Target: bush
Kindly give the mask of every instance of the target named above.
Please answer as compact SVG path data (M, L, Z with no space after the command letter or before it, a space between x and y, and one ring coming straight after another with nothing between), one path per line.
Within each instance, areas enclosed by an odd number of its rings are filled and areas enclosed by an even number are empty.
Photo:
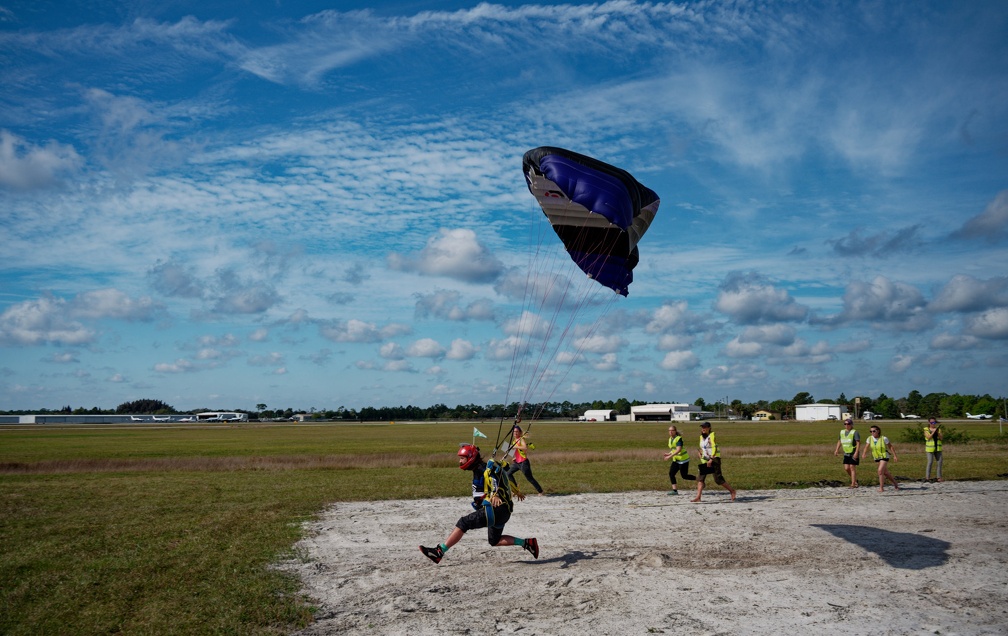
M941 427L943 444L964 444L970 441L969 433L956 430L955 428L942 425ZM923 427L910 426L905 428L901 436L901 442L925 444Z

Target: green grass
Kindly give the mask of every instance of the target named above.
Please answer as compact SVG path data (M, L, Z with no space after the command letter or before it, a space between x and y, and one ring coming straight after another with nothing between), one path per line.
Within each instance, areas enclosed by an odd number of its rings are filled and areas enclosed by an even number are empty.
M0 430L0 633L280 634L305 625L312 619L310 602L298 595L298 582L270 567L290 554L305 521L335 501L467 496L468 480L456 467L457 442L471 440L472 424L399 424L393 425L265 425L135 428L128 426L41 428L5 427ZM667 464L660 459L666 444L665 424L536 423L530 427L536 476L550 493L667 490ZM845 476L833 453L838 424L732 422L713 425L723 451L725 475L736 488L749 489L842 480ZM1004 437L999 437L997 422L955 422L973 441L967 444L945 444L945 479L990 479L1008 473ZM897 442L904 427L899 422L881 422L902 460L893 466L896 477L921 478L924 468L923 446ZM476 424L490 439L477 441L487 451L497 436L497 422ZM695 424L680 427L690 449L698 438ZM862 464L861 481L871 483L874 464Z

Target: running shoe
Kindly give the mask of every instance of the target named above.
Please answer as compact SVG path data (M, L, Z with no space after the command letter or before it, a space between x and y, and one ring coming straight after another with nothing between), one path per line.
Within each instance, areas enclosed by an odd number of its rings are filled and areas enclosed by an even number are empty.
M535 559L538 559L539 553L539 548L538 544L537 539L533 538L529 538L525 540L523 548L534 556Z
M440 546L440 545L431 548L420 545L419 548L422 553L436 564L440 562L444 554Z

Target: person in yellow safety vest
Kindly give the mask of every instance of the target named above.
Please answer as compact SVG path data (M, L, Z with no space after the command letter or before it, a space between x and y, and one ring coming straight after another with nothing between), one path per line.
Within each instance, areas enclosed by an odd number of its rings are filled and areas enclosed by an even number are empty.
M923 429L925 440L925 447L927 458L925 481L931 481L930 477L933 463L936 462L936 476L938 482L942 482L942 441L941 424L933 417L929 419L928 426Z
M895 450L889 439L881 435L880 427L873 425L870 429L871 435L864 446L861 455L862 460L865 456L870 448L874 461L878 464L879 488L880 493L884 491L884 484L886 479L890 480L896 490L900 490L898 485L888 468L888 462L891 456L892 461L898 461Z
M703 421L700 426L701 436L699 443L698 456L700 460L697 482L697 496L690 502L700 502L705 483L706 476L712 473L716 484L720 485L729 491L733 502L736 498L736 492L725 479L722 474L720 452L709 422Z
M673 489L666 494L671 495L677 495L678 493L676 474L680 473L684 480L696 480L696 476L688 474L689 464L689 453L684 448L683 441L677 430L676 426L673 425L668 428L669 436L668 445L669 451L663 455L665 460L672 460L669 470L669 478Z
M859 487L856 476L857 465L859 464L858 453L860 449L860 435L853 427L853 422L851 418L844 419L844 429L840 431L839 438L833 455L837 456L842 448L843 452L843 466L850 478L850 489Z

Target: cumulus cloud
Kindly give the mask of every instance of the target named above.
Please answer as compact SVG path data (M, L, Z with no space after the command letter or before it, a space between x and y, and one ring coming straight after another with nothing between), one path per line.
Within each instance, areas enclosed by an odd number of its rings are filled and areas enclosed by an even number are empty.
M973 312L999 306L1008 306L1008 276L1002 276L984 280L980 280L967 275L956 275L939 291L929 305L930 310L944 312Z
M985 311L975 316L968 317L965 321L964 332L968 335L991 340L1001 340L1008 339L1008 308L1002 307Z
M753 382L764 382L770 374L760 365L747 363L734 365L717 365L704 370L700 375L701 379L723 387L744 386Z
M700 365L699 359L692 351L670 351L664 357L660 365L662 369L675 371L692 369Z
M487 299L478 299L463 307L461 303L461 295L458 291L439 290L430 294L416 294L417 300L415 308L415 314L417 318L431 318L455 321L486 320L492 320L494 316L493 303Z
M889 371L896 373L901 373L913 366L914 360L911 356L903 355L896 355L891 359L889 366Z
M198 367L188 360L181 358L172 363L158 363L154 365L154 371L161 373L178 374L198 370Z
M162 294L173 297L190 298L202 298L205 292L204 285L193 272L191 267L173 260L157 264L148 270L147 277L154 289Z
M281 297L271 284L262 281L248 280L243 279L231 269L224 269L217 272L217 279L214 291L216 298L213 308L213 312L227 312L243 314L254 314L263 313L280 302Z
M780 321L800 321L805 319L808 314L808 308L799 304L784 290L778 289L769 283L761 276L754 272L747 273L731 272L720 287L715 304L716 309L728 315L735 321L741 324L753 324Z
M476 347L469 341L462 339L453 339L445 357L451 360L468 360L474 358L476 351Z
M75 172L82 166L83 161L73 147L51 140L40 146L6 130L0 130L0 186L16 190L24 191L46 187Z
M271 352L265 355L255 355L248 358L248 364L252 366L271 366L282 365L285 360L284 354L277 352Z
M478 241L475 232L469 229L441 229L439 234L429 239L423 250L414 256L405 256L391 253L386 260L390 268L399 271L415 272L430 276L442 276L469 283L485 283L492 282L500 276L503 270L503 264Z
M981 240L991 243L999 242L1008 236L1008 190L1002 190L987 206L983 212L969 219L957 230L951 234L953 238L968 240Z
M383 358L391 360L400 360L406 357L406 354L402 346L396 343L389 342L381 346L378 354Z
M164 309L163 305L156 303L149 297L144 297L133 299L123 292L115 289L104 289L81 293L73 299L71 310L74 315L81 318L115 318L130 321L151 321Z
M407 348L407 352L410 357L420 357L436 359L445 356L445 348L435 340L430 338L423 338L414 342Z
M932 349L947 350L968 350L984 346L982 341L976 337L972 336L959 334L942 333L934 336L929 344Z
M848 257L870 256L883 258L901 253L917 251L923 243L919 235L920 225L913 225L888 232L882 232L875 234L868 234L863 228L855 229L845 237L839 239L827 241L837 254Z
M58 344L77 345L92 343L97 338L97 331L80 321L86 320L115 319L130 321L150 321L164 308L147 297L135 299L116 289L104 289L82 293L68 300L51 295L11 305L0 316L0 343L18 345Z
M392 323L383 327L379 327L373 323L366 322L355 319L351 319L346 321L334 320L319 323L319 332L324 338L337 342L372 343L408 333L412 330L407 325Z
M506 335L513 336L524 339L533 338L544 338L549 334L550 328L550 323L535 313L527 311L523 311L519 317L506 320L502 325L502 330Z
M574 345L577 350L592 353L599 353L604 354L617 352L626 344L626 340L620 336L616 335L605 335L595 334L577 340Z
M826 324L842 324L858 321L870 322L884 328L914 331L921 331L931 326L932 320L926 309L926 302L920 291L911 285L892 281L884 276L878 276L870 282L856 281L847 285L843 298L843 310L836 316L821 320Z

